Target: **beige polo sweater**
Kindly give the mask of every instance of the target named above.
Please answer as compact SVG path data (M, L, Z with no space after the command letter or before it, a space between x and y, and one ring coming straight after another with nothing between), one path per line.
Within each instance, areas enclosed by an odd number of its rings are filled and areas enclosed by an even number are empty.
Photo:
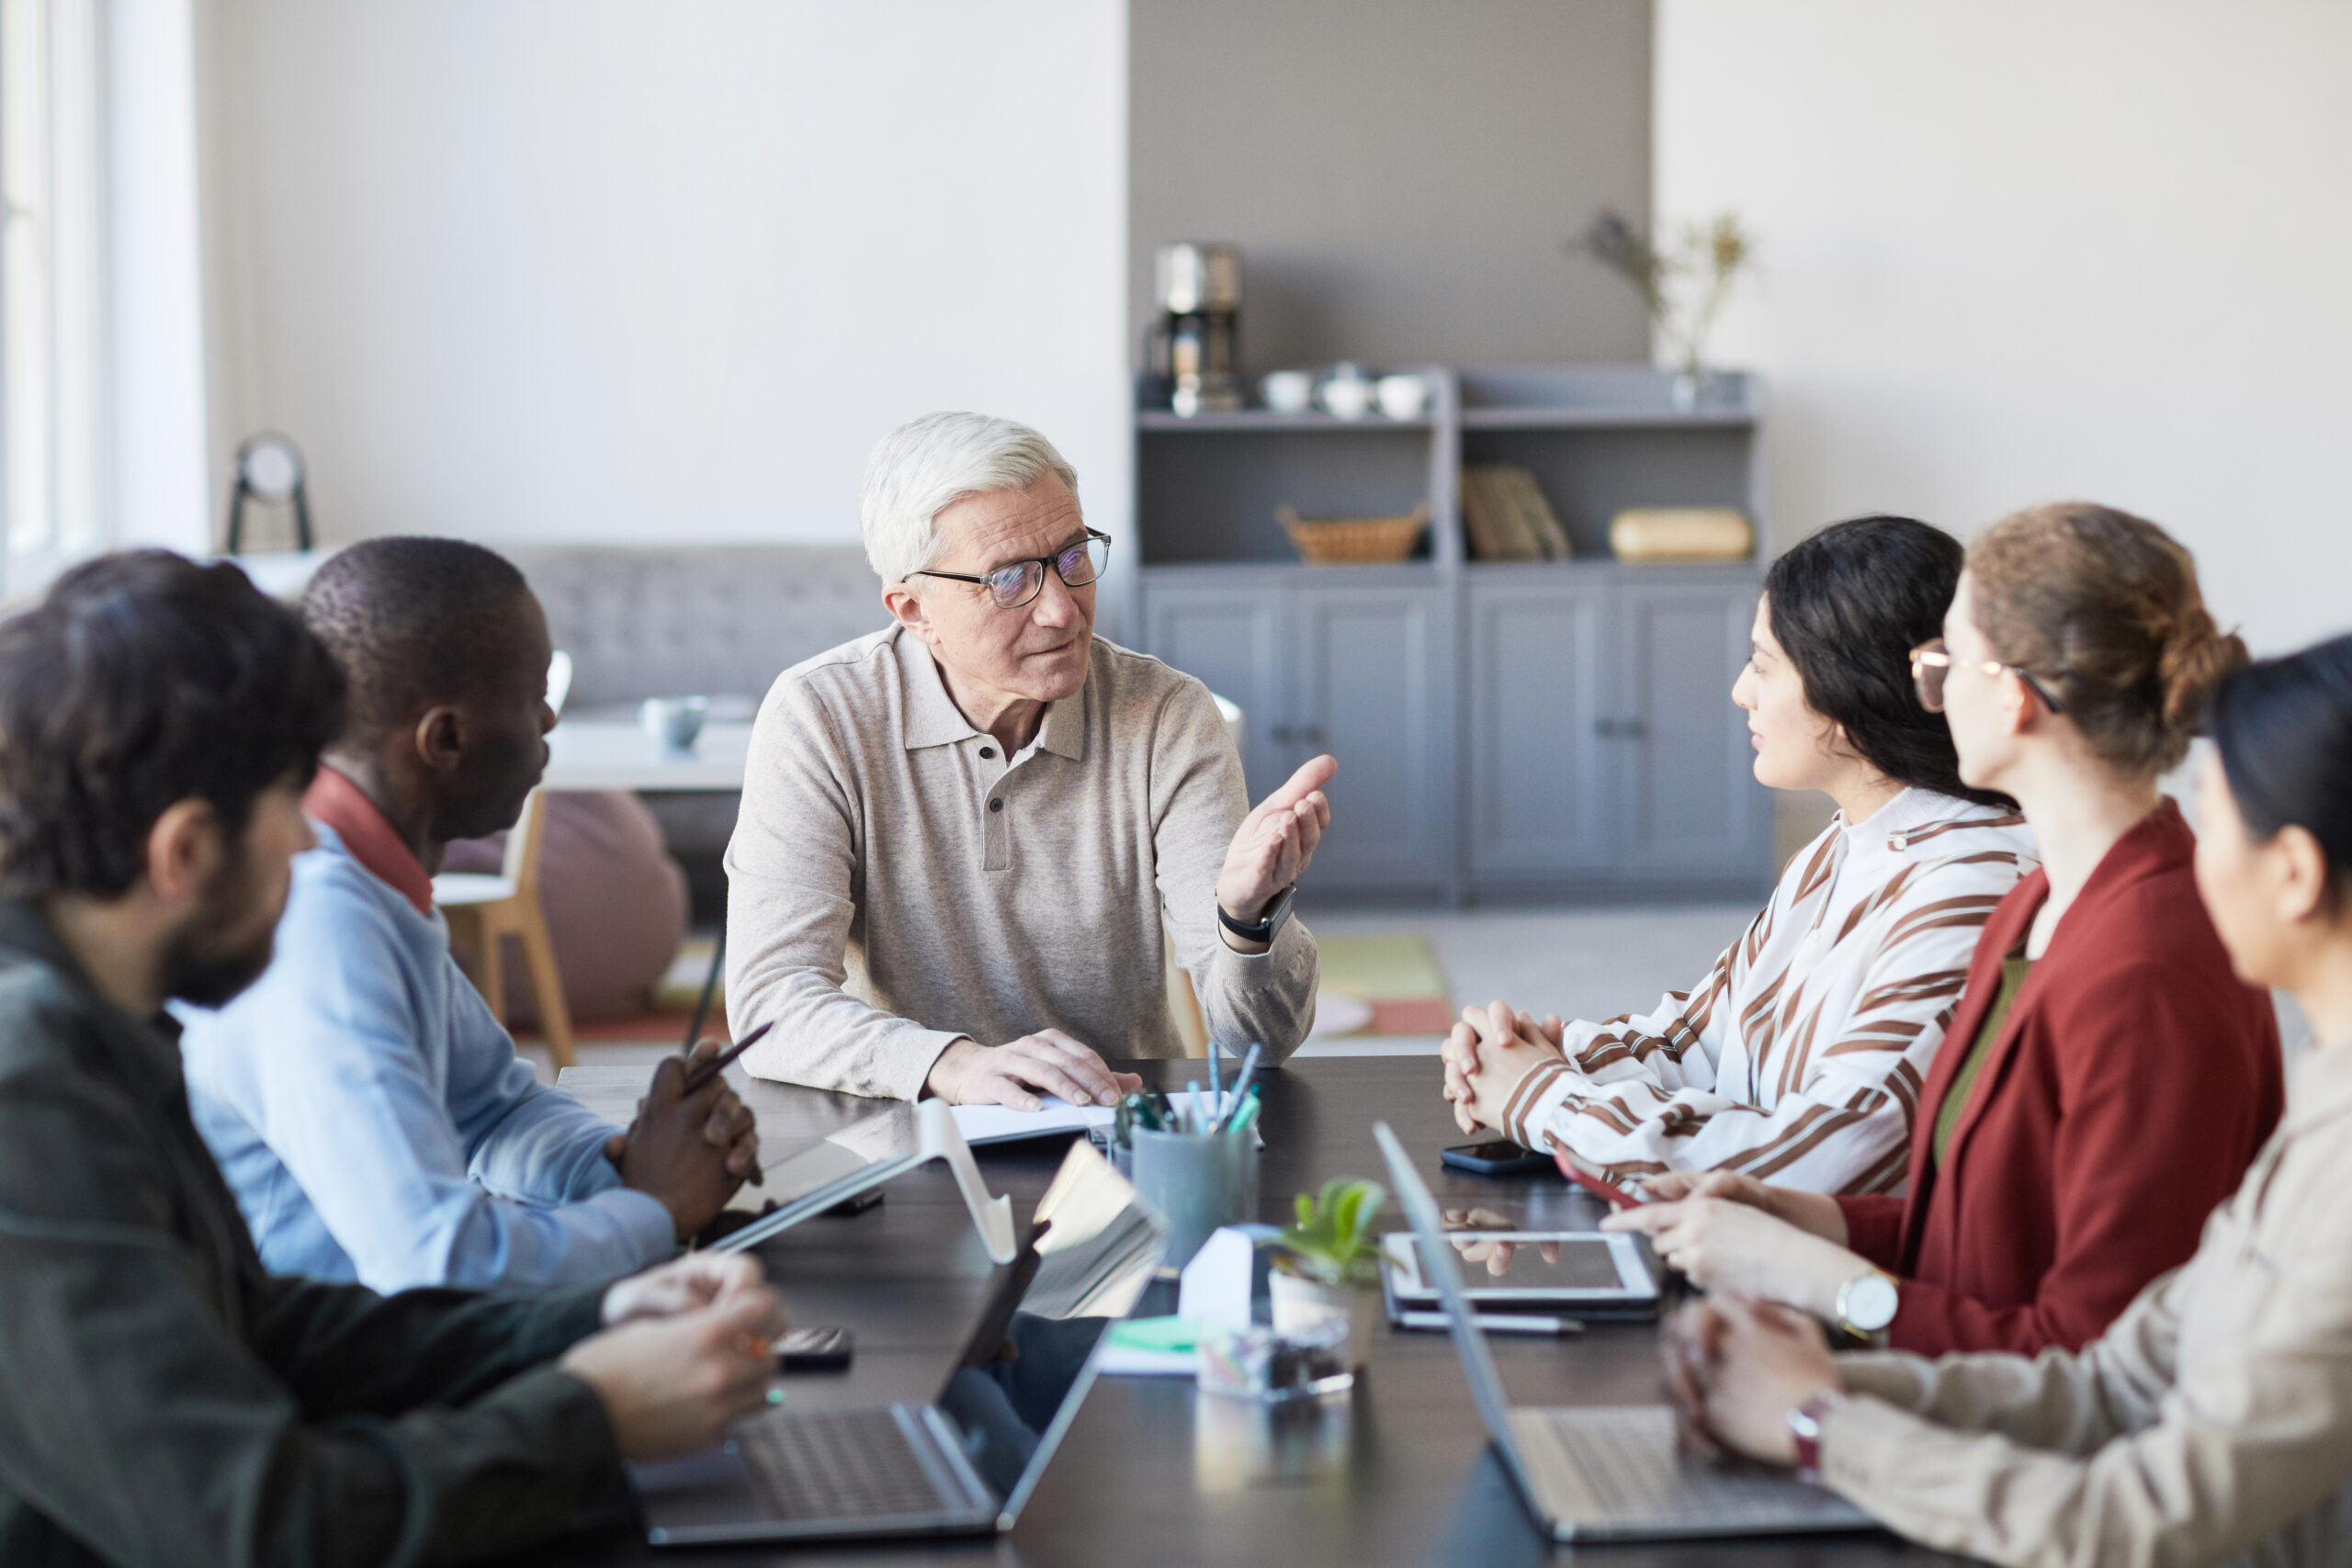
M1210 1037L1240 1047L1261 1041L1272 1060L1293 1051L1310 1027L1318 965L1312 935L1294 918L1264 955L1237 954L1217 935L1214 884L1248 805L1239 757L1201 682L1097 637L1082 692L1049 705L1035 741L1011 759L957 710L922 640L893 626L787 670L771 689L754 726L740 820L729 848L728 1010L737 1035L772 1019L775 1030L743 1059L756 1077L868 1095L915 1099L940 1051L960 1035L991 1046L1053 1026L1112 1058L1182 1055L1164 983L1162 919L1197 992Z

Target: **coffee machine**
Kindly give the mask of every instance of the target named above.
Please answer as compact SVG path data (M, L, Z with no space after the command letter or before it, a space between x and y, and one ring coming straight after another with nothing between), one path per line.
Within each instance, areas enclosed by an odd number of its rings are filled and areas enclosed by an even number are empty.
M1182 243L1162 246L1156 254L1154 298L1157 309L1147 346L1143 397L1150 405L1169 407L1180 416L1238 411L1242 401L1238 349L1238 315L1240 293L1238 247L1226 243Z

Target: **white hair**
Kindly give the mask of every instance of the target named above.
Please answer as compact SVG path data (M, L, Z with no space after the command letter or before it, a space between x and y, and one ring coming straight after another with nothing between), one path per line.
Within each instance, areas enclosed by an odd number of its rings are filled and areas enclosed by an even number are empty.
M963 497L992 491L1024 489L1051 473L1077 496L1076 472L1039 432L1015 422L971 412L945 412L926 414L893 430L876 444L869 457L860 491L860 527L871 566L887 585L930 567L940 550L939 513Z

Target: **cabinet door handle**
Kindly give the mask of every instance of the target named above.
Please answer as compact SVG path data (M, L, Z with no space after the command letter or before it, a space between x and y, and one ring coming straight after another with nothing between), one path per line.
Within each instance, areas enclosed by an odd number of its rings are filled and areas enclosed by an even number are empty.
M1275 724L1271 727L1269 731L1271 739L1277 743L1289 743L1295 737L1291 727L1283 724Z
M1306 726L1299 731L1299 738L1309 744L1319 745L1325 743L1326 734L1320 726Z
M1595 733L1604 739L1640 739L1647 733L1645 724L1638 718L1611 718L1605 717L1595 720Z

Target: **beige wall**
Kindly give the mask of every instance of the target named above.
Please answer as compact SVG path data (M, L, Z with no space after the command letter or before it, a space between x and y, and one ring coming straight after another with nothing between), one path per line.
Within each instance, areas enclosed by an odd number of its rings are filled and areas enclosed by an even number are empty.
M2352 626L2352 7L2333 0L1658 0L1656 64L1656 209L1672 217L1737 206L1761 235L1767 274L1725 316L1717 358L1763 368L1774 381L1774 509L1784 536L1870 509L1911 512L1966 534L2022 503L2082 494L2144 511L2196 548L2215 608L2261 649L2282 649Z
M1242 245L1245 269L1244 360L1254 370L1353 357L1378 364L1641 357L1645 339L1641 306L1621 282L1560 249L1605 204L1638 216L1648 205L1649 0L1131 0L1129 292L1136 343L1148 318L1153 249L1174 240L1228 240Z

